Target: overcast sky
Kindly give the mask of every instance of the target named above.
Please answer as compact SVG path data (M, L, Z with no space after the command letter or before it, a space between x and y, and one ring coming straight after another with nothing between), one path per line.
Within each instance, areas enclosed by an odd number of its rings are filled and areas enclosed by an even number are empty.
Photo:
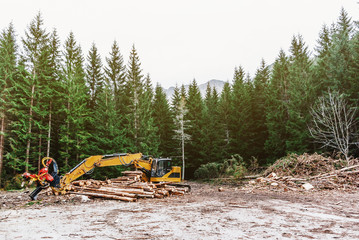
M73 31L86 56L93 41L98 48L104 63L104 59L110 51L113 41L117 40L122 54L127 65L130 49L134 43L139 54L144 74L149 73L154 84L158 82L163 86L167 88L176 84L187 84L195 78L199 84L212 79L231 81L235 66L242 65L245 70L253 76L262 58L270 65L275 60L281 48L288 51L293 34L301 34L311 50L315 47L319 32L323 24L329 25L337 20L342 6L354 20L359 20L359 5L356 0L176 0L102 0L98 1L90 0L64 0L58 1L42 0L23 0L6 0L1 3L0 26L2 30L12 21L17 32L19 41L30 22L40 10L42 14L46 29L50 31L56 28L63 44L70 31Z

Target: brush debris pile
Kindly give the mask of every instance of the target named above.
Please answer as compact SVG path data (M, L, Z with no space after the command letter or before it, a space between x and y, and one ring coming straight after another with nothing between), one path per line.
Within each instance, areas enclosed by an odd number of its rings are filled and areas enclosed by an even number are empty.
M278 160L270 167L265 171L263 176L249 182L249 185L253 188L266 188L277 189L286 191L291 190L295 191L300 190L323 189L351 190L359 188L359 159L351 159L348 161L341 159L334 159L330 157L325 157L316 153L311 155L307 154L299 155L293 154Z
M113 179L109 179L104 181L96 180L80 180L72 182L72 184L69 188L69 194L85 195L89 197L101 198L118 200L132 202L137 201L138 198L163 198L172 195L184 195L190 189L176 186L171 186L170 183L160 183L156 184L147 182L141 182L142 172L138 171L126 171L122 173L124 176Z

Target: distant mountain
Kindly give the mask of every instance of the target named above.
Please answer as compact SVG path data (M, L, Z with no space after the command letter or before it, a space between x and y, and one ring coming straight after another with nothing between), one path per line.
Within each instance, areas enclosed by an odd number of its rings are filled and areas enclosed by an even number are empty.
M211 88L215 87L217 92L220 94L222 92L225 82L225 81L213 79L205 83L198 85L202 97L205 97L207 86L209 84ZM168 99L171 100L174 92L175 87L171 87L169 88L164 90L166 94ZM187 93L188 91L189 85L184 85L186 90Z

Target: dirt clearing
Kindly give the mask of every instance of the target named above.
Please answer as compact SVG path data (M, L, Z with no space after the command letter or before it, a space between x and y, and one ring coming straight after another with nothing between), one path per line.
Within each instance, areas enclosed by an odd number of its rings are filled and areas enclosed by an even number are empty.
M26 198L28 193L20 192L0 192L0 239L12 240L17 239L197 239L359 239L359 193L328 191L298 193L294 192L275 192L262 190L246 191L233 187L223 186L223 191L219 192L217 186L207 184L191 183L192 193L179 197L174 196L163 199L142 199L137 202L126 202L96 199L84 202L81 196L53 196L39 195L40 201L29 203Z

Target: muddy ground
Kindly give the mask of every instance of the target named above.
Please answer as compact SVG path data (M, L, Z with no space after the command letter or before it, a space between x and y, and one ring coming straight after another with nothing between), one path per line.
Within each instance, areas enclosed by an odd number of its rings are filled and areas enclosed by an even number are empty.
M359 239L359 192L322 191L318 192L287 192L263 190L242 190L236 187L223 186L224 191L218 192L218 186L206 184L192 183L192 192L184 197L173 196L165 199L143 199L133 203L95 199L87 201L80 196L53 196L39 195L39 201L29 202L27 198L28 193L22 192L0 192L0 239L12 240L19 239L191 239Z

